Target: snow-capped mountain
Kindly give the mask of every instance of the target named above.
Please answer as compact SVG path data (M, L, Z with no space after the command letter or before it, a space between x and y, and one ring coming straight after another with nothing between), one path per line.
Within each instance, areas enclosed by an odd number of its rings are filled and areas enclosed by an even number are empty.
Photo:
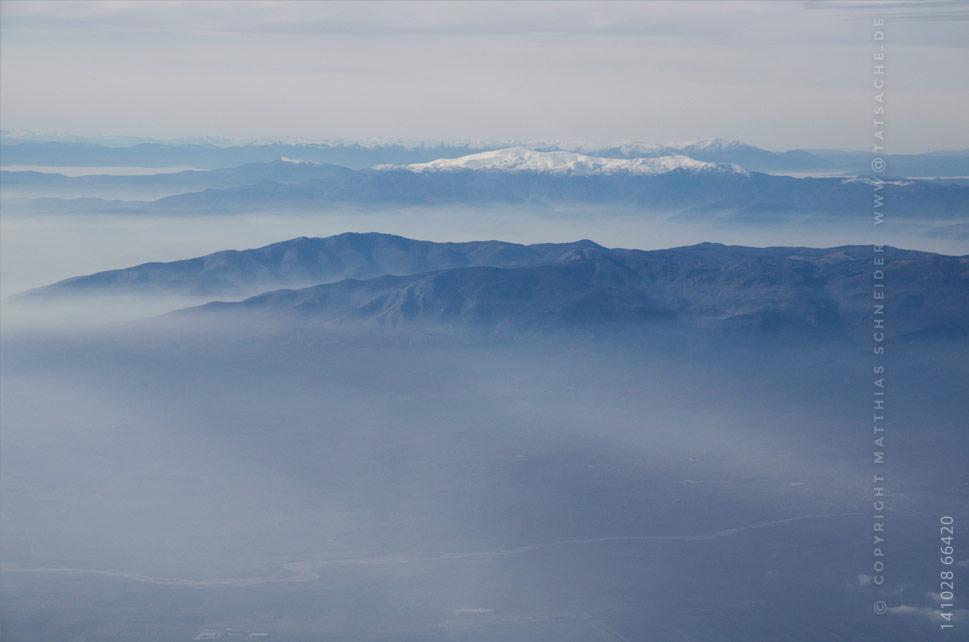
M77 194L76 199L43 198L18 200L17 206L32 212L78 212L199 213L295 210L316 210L329 204L402 205L482 204L513 203L528 205L575 204L640 208L658 215L684 217L691 220L732 219L751 221L775 221L788 217L842 219L871 205L871 184L839 178L794 178L747 171L733 165L701 161L682 156L631 159L594 157L568 152L543 152L514 148L413 164L381 165L382 169L353 170L343 167L279 161L269 164L251 164L235 170L218 170L145 177L68 177L25 172L3 174L5 196L17 185L21 194L44 189L52 191L55 181L65 192ZM893 181L883 186L899 217L906 219L960 221L966 218L969 187L931 183L926 181ZM150 201L112 201L85 198L103 188L124 189L126 184L140 193L173 193L178 189L191 190Z
M698 172L722 172L749 175L747 171L736 165L704 162L682 155L632 159L600 158L567 151L537 151L521 147L515 147L478 153L456 158L443 158L428 162L401 166L389 165L379 165L373 169L403 169L418 173L433 172L476 171L531 172L552 174L557 176L619 174L652 176L682 170Z

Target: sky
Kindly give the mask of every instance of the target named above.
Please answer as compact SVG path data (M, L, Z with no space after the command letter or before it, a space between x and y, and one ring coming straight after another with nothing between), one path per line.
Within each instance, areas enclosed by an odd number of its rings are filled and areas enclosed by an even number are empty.
M969 84L965 72L969 62L969 4L937 2L401 2L54 2L3 0L0 4L0 129L56 131L88 136L113 135L173 138L201 135L234 138L336 138L549 140L596 143L630 140L671 143L714 137L740 140L769 149L817 148L870 149L872 138L872 57L882 43L886 52L887 151L897 153L969 148ZM886 20L884 43L873 42L873 19Z

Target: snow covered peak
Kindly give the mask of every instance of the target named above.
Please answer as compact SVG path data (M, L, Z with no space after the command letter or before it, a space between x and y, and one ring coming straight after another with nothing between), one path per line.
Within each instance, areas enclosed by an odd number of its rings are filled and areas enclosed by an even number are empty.
M434 172L450 172L479 170L544 173L556 175L595 175L610 174L655 175L681 170L700 172L726 172L747 175L746 171L738 166L698 161L683 155L628 159L600 158L567 151L537 151L520 147L515 147L479 153L451 159L438 159L430 162L400 166L380 165L372 169L403 169L417 173Z
M317 166L322 165L322 163L310 160L298 159L287 157L282 155L279 160L283 163L298 165L312 165Z
M729 141L718 138L708 138L678 145L682 149L686 149L710 151L721 151L719 152L734 150L743 147L747 147L747 145L739 141Z

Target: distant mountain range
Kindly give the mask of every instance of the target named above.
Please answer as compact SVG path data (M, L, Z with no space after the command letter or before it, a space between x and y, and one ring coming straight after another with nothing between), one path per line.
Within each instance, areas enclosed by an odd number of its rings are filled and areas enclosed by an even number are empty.
M410 329L435 328L521 332L579 328L599 333L654 326L762 333L792 332L830 338L868 339L872 329L872 247L853 246L829 249L728 247L714 243L659 251L611 250L594 246L571 249L546 264L514 268L484 267L456 268L409 276L388 276L364 281L348 280L301 289L269 292L237 303L212 303L180 313L212 315L241 319L257 314L334 326ZM885 316L892 339L907 337L969 337L969 258L887 249L885 256L892 283L885 300Z
M434 243L381 234L345 234L323 239L299 238L253 250L227 251L184 261L150 264L74 278L20 295L19 302L55 301L64 297L186 295L213 298L263 290L260 294L235 303L212 303L183 311L178 315L223 315L230 320L265 316L323 325L419 330L432 328L533 331L578 327L597 332L633 327L668 326L756 332L804 332L827 337L865 338L871 334L873 266L871 246L849 246L829 249L736 247L709 243L658 251L608 249L589 241L564 244L521 245L494 241L463 243ZM969 258L885 248L885 269L888 274L885 317L890 337L969 337ZM273 288L316 281L322 284L296 289Z
M672 145L655 145L634 141L627 141L604 145L575 145L553 142L467 141L452 142L336 141L321 143L272 142L233 144L215 139L216 145L204 139L198 142L154 142L121 138L100 142L72 137L17 136L7 132L0 146L0 162L5 166L155 167L194 167L204 169L224 168L259 162L270 162L286 157L362 169L381 164L403 165L425 163L444 158L453 158L512 147L522 147L536 151L565 151L603 158L633 159L682 155L699 161L740 165L748 170L770 173L811 173L854 175L870 175L871 153L830 150L808 150L770 151L736 141L711 139ZM911 177L969 177L969 149L959 151L885 156L891 175Z
M227 213L287 209L314 210L332 204L382 205L418 205L487 203L617 205L658 210L681 218L705 220L722 218L768 222L784 216L843 218L871 210L873 189L868 179L796 178L750 172L738 166L677 156L620 160L559 151L539 152L519 147L423 163L379 166L363 170L283 161L210 172L187 172L151 177L92 177L56 180L61 184L123 185L129 179L132 185L161 189L210 181L217 185L239 185L167 196L150 202L44 198L20 203L26 209L36 211L83 211L171 214ZM882 193L896 218L931 220L965 219L969 213L969 187L924 181L888 180ZM45 179L34 174L3 176L15 185Z

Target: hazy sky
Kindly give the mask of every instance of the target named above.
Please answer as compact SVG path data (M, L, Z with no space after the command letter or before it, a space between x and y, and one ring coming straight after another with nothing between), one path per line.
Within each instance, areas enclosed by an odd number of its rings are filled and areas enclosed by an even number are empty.
M24 2L3 0L0 18L0 126L6 130L62 131L85 135L114 134L171 138L180 136L451 139L488 138L598 142L632 139L661 143L712 137L738 139L772 149L833 147L867 149L871 140L873 17L886 19L888 138L890 152L969 148L969 80L969 5L934 2L780 2L472 3L172 2Z

